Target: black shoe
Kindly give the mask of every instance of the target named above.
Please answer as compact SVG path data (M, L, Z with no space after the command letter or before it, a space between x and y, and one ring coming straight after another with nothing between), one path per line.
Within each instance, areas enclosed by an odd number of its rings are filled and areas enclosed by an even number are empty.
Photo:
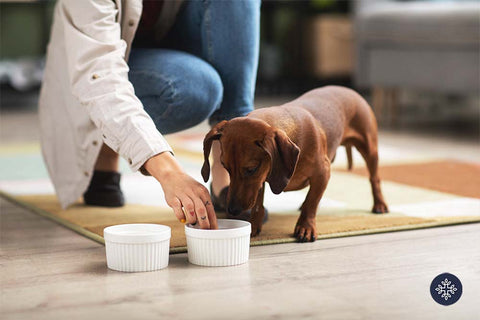
M227 216L227 219L233 219L240 220L249 221L251 216L251 209L244 211L238 215L234 215L230 214L226 208L228 189L228 187L223 188L220 193L218 197L213 193L212 185L210 187L211 197L215 211L222 212L226 212ZM263 224L268 221L268 210L264 207L264 215Z
M93 206L112 207L122 207L124 204L124 198L123 193L120 188L120 180L121 176L120 173L111 171L94 171L90 184L87 190L83 195L85 204Z

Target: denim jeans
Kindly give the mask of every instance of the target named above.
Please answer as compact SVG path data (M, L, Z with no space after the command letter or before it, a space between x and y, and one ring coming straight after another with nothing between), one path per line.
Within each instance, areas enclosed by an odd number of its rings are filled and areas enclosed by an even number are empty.
M253 100L259 52L259 32L260 0L221 1L204 0L186 2L178 15L175 23L160 45L154 48L132 48L129 60L129 78L134 87L136 95L142 102L146 111L152 118L161 134L167 134L177 132L193 126L208 118L210 124L244 115L253 110Z

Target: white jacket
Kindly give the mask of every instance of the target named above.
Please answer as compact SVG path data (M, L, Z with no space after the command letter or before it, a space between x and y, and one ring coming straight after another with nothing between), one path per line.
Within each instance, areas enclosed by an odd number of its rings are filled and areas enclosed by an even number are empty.
M150 157L172 149L158 131L149 115L144 111L142 103L135 95L133 86L128 79L128 55L142 11L142 0L59 0L56 5L50 41L47 52L46 66L39 101L39 111L42 151L46 165L61 205L65 207L78 200L87 188L103 141L126 159L133 171L137 171ZM179 8L179 3L166 1L161 16L172 22Z

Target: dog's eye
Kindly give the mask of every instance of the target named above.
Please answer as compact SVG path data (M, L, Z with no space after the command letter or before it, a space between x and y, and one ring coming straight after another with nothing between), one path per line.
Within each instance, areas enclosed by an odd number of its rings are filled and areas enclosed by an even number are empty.
M258 167L257 165L256 167L252 167L248 168L248 167L244 169L245 176L250 176L252 175L257 171Z

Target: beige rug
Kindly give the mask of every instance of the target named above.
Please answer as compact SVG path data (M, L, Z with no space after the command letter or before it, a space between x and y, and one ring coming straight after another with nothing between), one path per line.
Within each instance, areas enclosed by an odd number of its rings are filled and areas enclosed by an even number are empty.
M103 229L111 225L127 223L155 223L167 225L172 228L171 253L186 252L186 241L182 224L177 221L170 210L152 206L138 205L126 205L125 207L112 209L96 207L90 207L79 204L74 205L66 210L62 210L55 196L51 195L18 196L14 197L2 192L1 196L79 233L98 242L103 243ZM411 217L393 213L382 215L376 215L365 211L340 208L334 208L323 212L317 216L319 239L406 230L480 221L479 217L453 217L429 219L415 217ZM277 214L270 212L269 220L265 225L260 236L251 239L251 245L262 245L292 242L296 241L292 234L298 216L298 212Z

